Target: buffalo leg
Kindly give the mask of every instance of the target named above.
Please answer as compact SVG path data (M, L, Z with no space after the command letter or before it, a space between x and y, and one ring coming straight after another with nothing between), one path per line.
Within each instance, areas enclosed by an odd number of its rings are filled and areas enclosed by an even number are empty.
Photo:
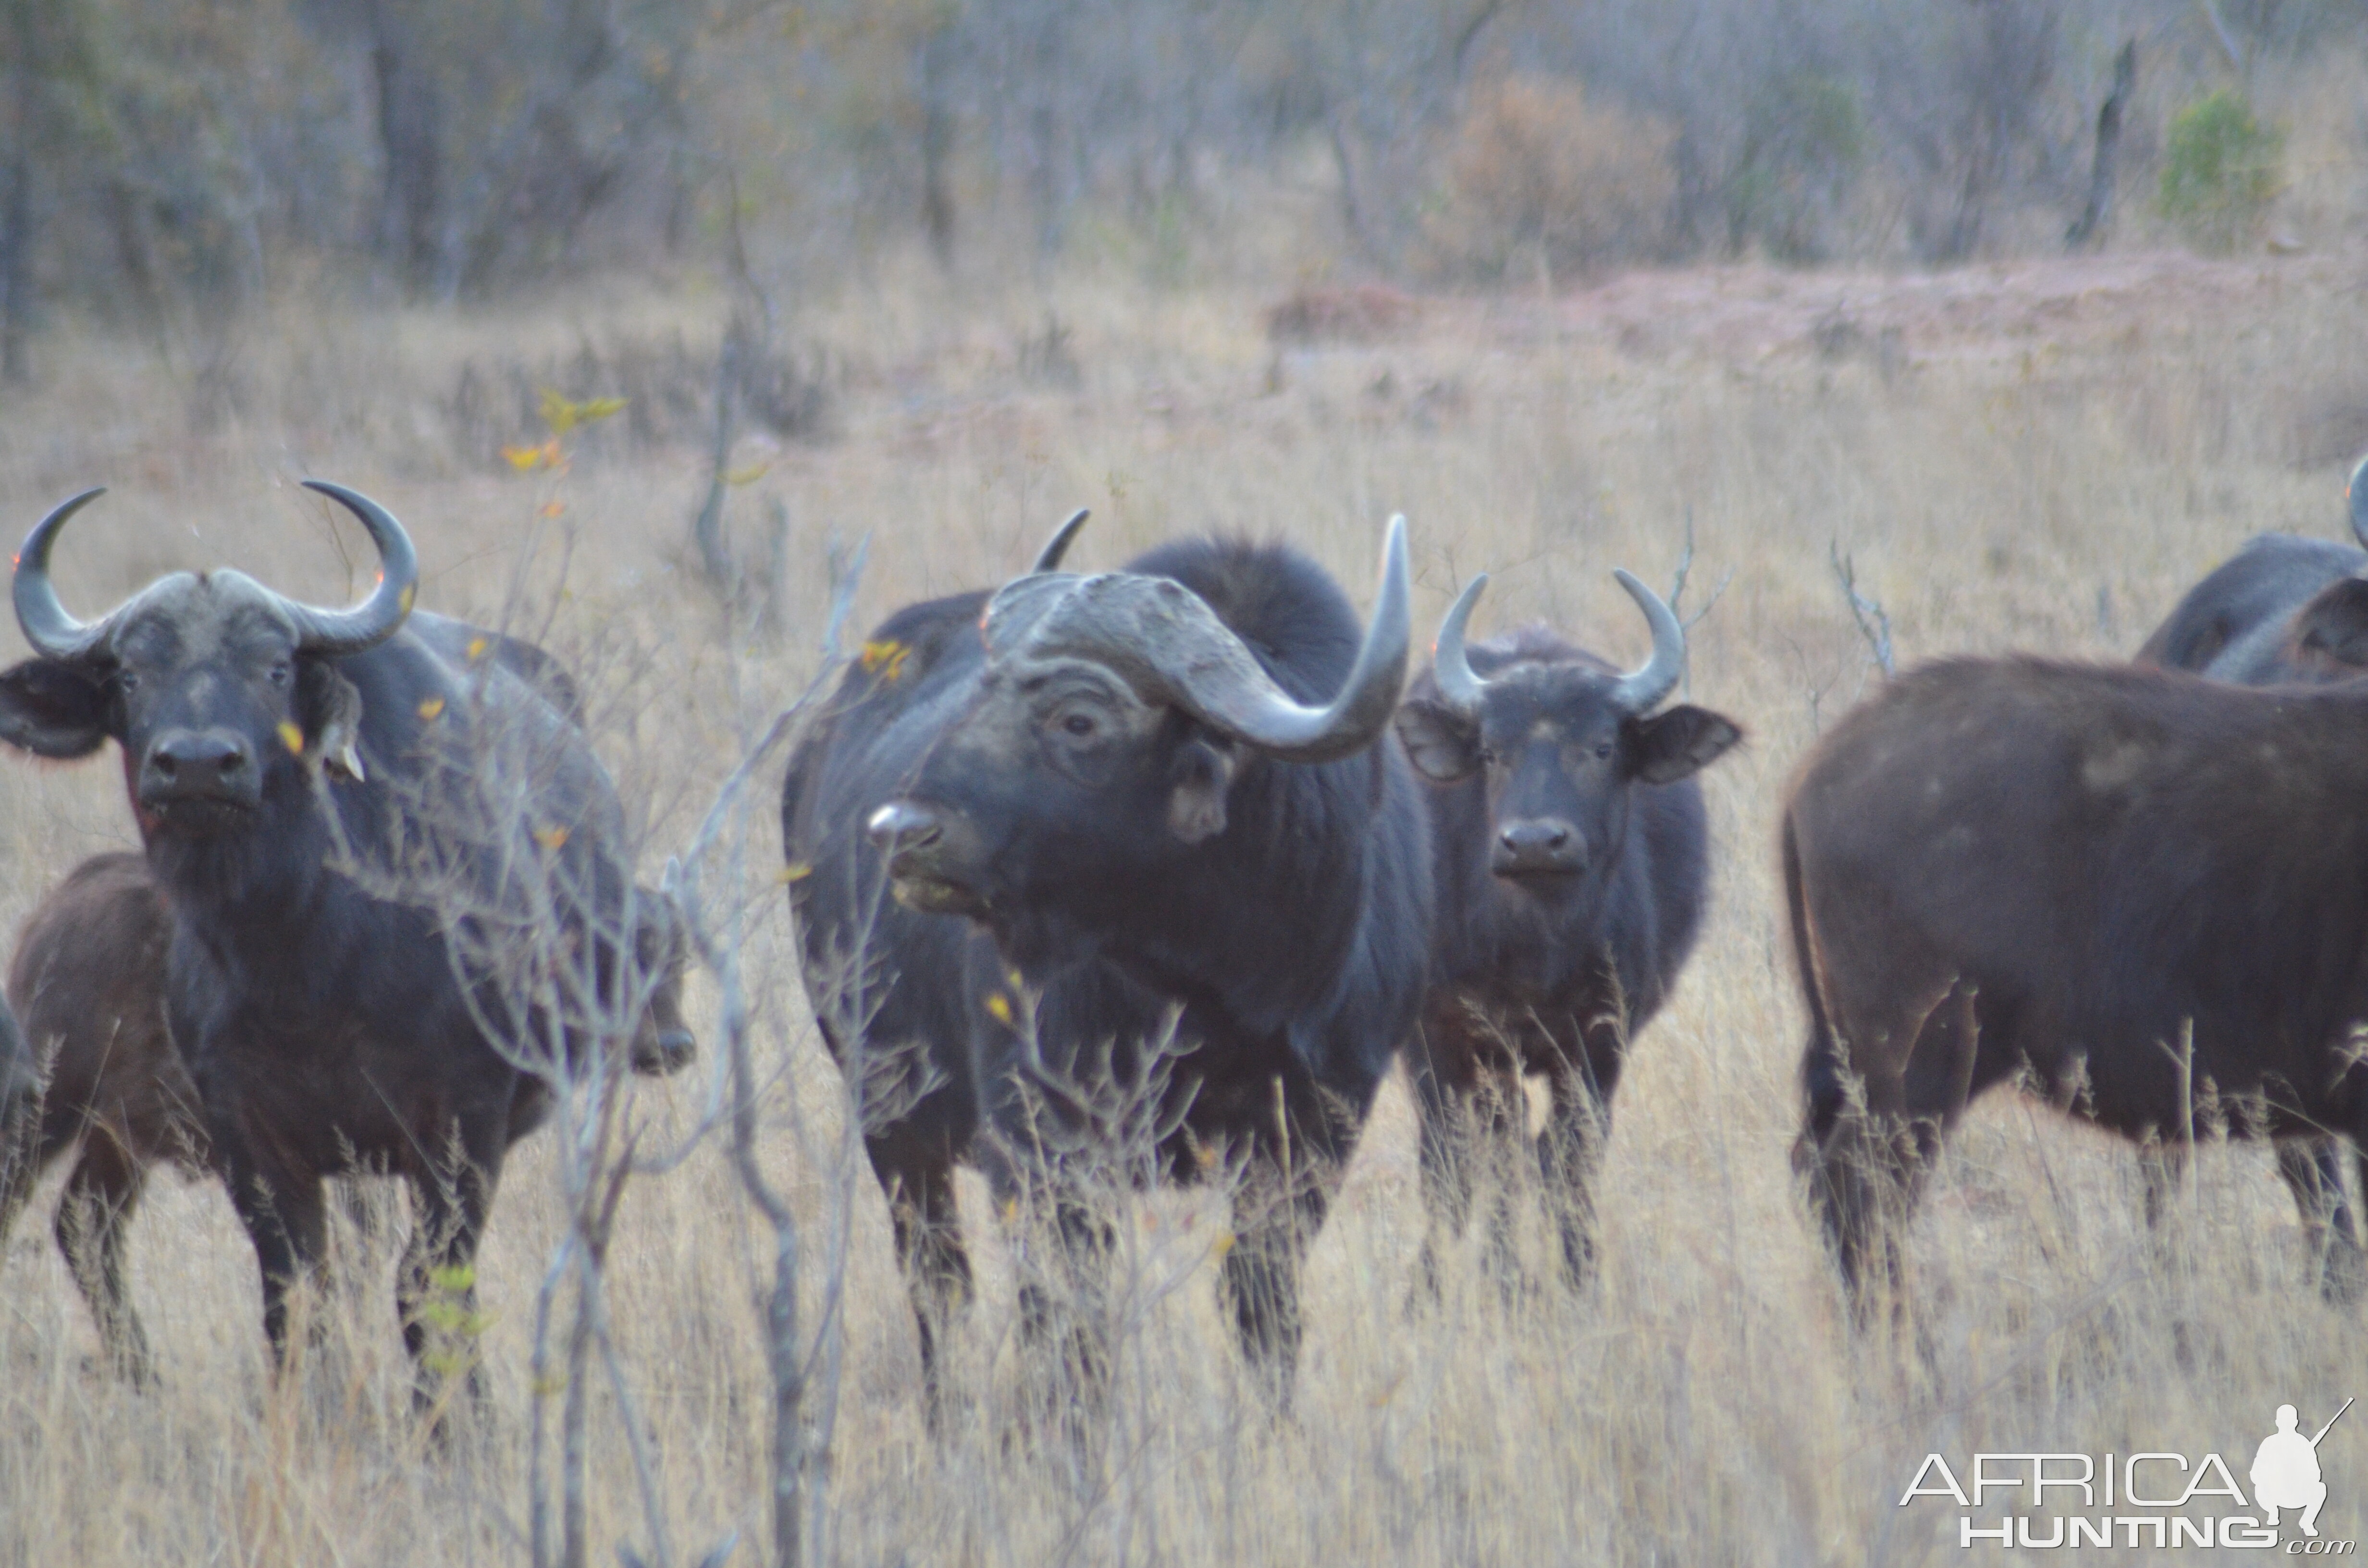
M1312 1082L1278 1079L1279 1125L1262 1120L1251 1141L1249 1162L1232 1202L1234 1244L1224 1258L1221 1286L1247 1360L1278 1411L1288 1412L1303 1335L1299 1299L1299 1271L1305 1250L1320 1228L1349 1151Z
M2358 1298L2365 1282L2361 1244L2344 1192L2339 1140L2328 1137L2301 1141L2281 1141L2275 1145L2279 1172L2294 1199L2310 1251L2318 1267L2321 1296L2331 1303L2346 1303Z
M256 1250L263 1300L264 1327L277 1365L284 1367L288 1351L291 1292L303 1284L316 1284L325 1246L326 1214L319 1178L270 1168L233 1154L225 1159L225 1177L234 1206ZM216 1130L215 1147L223 1148L228 1141Z
M1116 1241L1109 1220L1081 1193L1061 1192L1052 1205L1054 1233L1052 1267L1033 1269L1019 1290L1022 1342L1035 1357L1049 1358L1051 1374L1042 1385L1052 1399L1051 1424L1062 1430L1073 1449L1082 1450L1090 1426L1106 1408L1113 1362L1109 1323L1109 1269Z
M1484 1061L1493 1050L1479 1035L1483 1026L1452 999L1431 1009L1408 1052L1409 1077L1418 1116L1418 1163L1427 1229L1417 1269L1417 1292L1434 1301L1440 1296L1440 1251L1467 1230L1474 1198L1475 1167L1485 1153L1501 1154L1521 1130L1510 1108L1522 1103L1519 1074ZM1508 1215L1501 1205L1495 1240L1492 1264L1509 1263Z
M86 1138L55 1215L55 1240L94 1318L110 1367L138 1385L149 1381L153 1366L149 1346L126 1287L125 1266L129 1225L144 1187L145 1172L112 1138L96 1133Z
M916 1320L926 1415L933 1433L942 1430L946 1393L939 1335L972 1298L972 1275L955 1206L952 1162L950 1155L928 1151L916 1155L902 1139L867 1139L867 1152L889 1202L896 1255Z
M473 1342L480 1330L473 1262L488 1219L503 1156L496 1139L480 1138L477 1158L463 1151L413 1176L415 1220L397 1278L397 1304L406 1347L415 1366L414 1407L423 1413L434 1408L441 1381L454 1371L465 1369L465 1388L472 1400L483 1403L485 1392Z
M1860 1042L1856 1074L1832 1036L1813 1037L1804 1067L1807 1116L1794 1159L1810 1176L1810 1195L1836 1254L1856 1320L1866 1327L1880 1289L1900 1296L1906 1284L1900 1237L1945 1131L1966 1104L1979 1047L1974 989L1952 979L1929 1006L1879 1013L1873 1008L1853 1019Z
M1551 1105L1538 1148L1541 1176L1547 1202L1557 1221L1565 1283L1576 1291L1591 1278L1594 1258L1594 1210L1592 1184L1610 1130L1611 1096L1616 1088L1622 1058L1616 1028L1588 1030L1578 1061L1560 1061L1549 1080Z
M0 1248L4 1246L54 1150L42 1146L40 1121L37 1107L28 1106L11 1119L0 1119Z

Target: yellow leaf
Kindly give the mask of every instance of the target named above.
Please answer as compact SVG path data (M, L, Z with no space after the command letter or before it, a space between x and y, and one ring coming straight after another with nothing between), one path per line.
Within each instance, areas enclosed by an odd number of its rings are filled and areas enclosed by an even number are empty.
M769 460L727 472L724 477L728 484L735 486L744 486L764 476L772 465Z
M777 881L783 884L794 883L812 876L814 868L809 863L801 861L789 863L777 875Z
M398 597L400 609L405 616L409 613L416 600L416 585L406 585L401 591Z
M1017 1221L1019 1211L1019 1204L1017 1198L1007 1199L1002 1211L1002 1218L1008 1223Z
M563 515L565 509L565 502L556 499L545 502L539 509L539 515L545 518L555 518Z
M471 640L464 649L465 657L472 662L481 657L488 646L487 640L482 636Z
M1013 1019L1013 1010L1009 1000L1000 993L989 993L985 1001L985 1010L997 1021L1008 1028L1011 1026Z
M567 828L564 826L554 826L536 831L535 838L546 850L556 851L567 842L570 835Z
M1212 1256L1222 1258L1226 1256L1235 1247L1236 1238L1230 1231L1219 1233L1212 1242Z
M579 417L578 406L553 389L546 388L541 392L540 407L541 417L554 437L564 436L573 429Z
M526 472L544 465L546 459L546 449L541 446L518 446L505 445L500 449L502 457L518 472Z
M304 748L304 738L302 731L294 722L282 721L277 727L277 734L291 755L302 756Z
M446 704L442 698L432 697L422 701L418 706L416 710L420 718L425 721L433 721L443 711Z
M626 399L616 397L598 397L575 406L575 413L579 422L587 423L609 417L624 410L629 405Z

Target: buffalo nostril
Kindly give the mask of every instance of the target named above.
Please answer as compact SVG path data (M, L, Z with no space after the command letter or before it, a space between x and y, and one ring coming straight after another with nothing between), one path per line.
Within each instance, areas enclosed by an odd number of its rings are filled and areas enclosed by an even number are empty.
M151 755L151 767L157 776L168 782L176 777L177 762L169 753L158 752Z
M1552 848L1561 848L1566 844L1570 836L1569 831L1566 827L1556 826L1549 831L1545 839L1546 845Z

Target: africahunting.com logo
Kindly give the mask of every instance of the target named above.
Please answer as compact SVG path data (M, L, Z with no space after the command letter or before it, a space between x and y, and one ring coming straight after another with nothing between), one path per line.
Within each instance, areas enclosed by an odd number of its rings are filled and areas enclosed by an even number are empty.
M1959 1509L1959 1545L2040 1550L2089 1547L2162 1551L2182 1548L2279 1550L2294 1556L2351 1556L2357 1543L2323 1536L2317 1524L2328 1493L2320 1461L2320 1445L2352 1402L2348 1399L2313 1435L2306 1433L2294 1404L2281 1404L2274 1413L2274 1430L2260 1440L2246 1475L2251 1497L2218 1452L2194 1460L2182 1453L2156 1451L2131 1453L1982 1452L1961 1472L1941 1453L1929 1453L1898 1502L1903 1509L1925 1499L1947 1499Z

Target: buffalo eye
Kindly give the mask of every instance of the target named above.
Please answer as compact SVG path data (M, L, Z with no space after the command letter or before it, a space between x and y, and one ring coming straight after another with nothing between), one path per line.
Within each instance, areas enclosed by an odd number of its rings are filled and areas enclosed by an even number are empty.
M1094 719L1088 714L1074 711L1060 719L1060 728L1069 736L1079 739L1088 738L1096 733L1098 726Z
M286 687L292 677L292 666L285 661L273 664L267 672L267 677L270 684L276 687Z
M1612 747L1609 742L1604 742L1597 744L1593 749L1593 756L1600 760L1607 759L1611 756Z
M1478 754L1481 764L1485 767L1493 767L1498 762L1498 754L1493 749L1483 747Z
M127 696L135 690L139 684L139 677L135 672L125 669L118 671L115 678L118 690L121 694Z

